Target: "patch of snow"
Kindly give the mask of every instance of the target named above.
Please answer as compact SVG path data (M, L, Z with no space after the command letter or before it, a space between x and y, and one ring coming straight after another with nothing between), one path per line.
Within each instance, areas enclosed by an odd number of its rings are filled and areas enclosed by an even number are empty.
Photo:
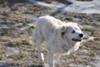
M35 4L38 5L46 7L50 7L48 8L53 7L54 7L54 5L42 2L37 1Z
M91 14L95 13L100 14L100 0L86 1L84 2L82 1L70 0L68 1L73 3L69 5L68 5L61 3L55 2L51 3L47 3L40 1L42 2L38 1L36 1L32 0L35 2L32 4L36 5L50 8L55 11L60 10L61 13L71 12L84 13Z
M73 2L73 4L68 6L62 10L64 11L62 12L71 12L84 13L90 14L95 13L99 13L100 15L100 9L99 10L98 6L100 7L100 4L99 4L95 1L92 1L88 2ZM98 5L97 5L97 4L98 4Z
M100 14L100 10L92 9L88 9L83 11L80 13L85 13L90 14L95 13L96 14Z

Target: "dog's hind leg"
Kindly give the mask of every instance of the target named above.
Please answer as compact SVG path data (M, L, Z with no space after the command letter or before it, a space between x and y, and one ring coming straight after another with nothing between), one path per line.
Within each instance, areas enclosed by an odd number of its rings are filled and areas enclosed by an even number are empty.
M36 48L36 50L38 54L38 58L42 60L43 63L44 61L44 56L41 50L42 50L41 45L43 41L42 38L41 34L39 30L40 29L36 30L38 29L34 29L32 33L34 45Z

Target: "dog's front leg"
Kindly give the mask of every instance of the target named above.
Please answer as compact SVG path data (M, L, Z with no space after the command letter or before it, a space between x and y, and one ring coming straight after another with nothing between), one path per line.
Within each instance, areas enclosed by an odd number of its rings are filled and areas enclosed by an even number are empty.
M48 67L55 67L54 63L53 62L53 55L54 53L53 52L48 50L47 61Z

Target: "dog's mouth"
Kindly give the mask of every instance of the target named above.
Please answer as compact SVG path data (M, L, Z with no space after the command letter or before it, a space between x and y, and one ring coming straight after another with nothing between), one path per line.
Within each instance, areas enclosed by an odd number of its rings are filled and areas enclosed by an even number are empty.
M83 39L79 39L73 38L72 41L81 41Z

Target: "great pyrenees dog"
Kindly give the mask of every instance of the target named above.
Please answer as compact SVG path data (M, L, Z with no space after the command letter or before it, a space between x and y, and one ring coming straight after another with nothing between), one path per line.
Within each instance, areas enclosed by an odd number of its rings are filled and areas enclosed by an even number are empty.
M47 57L47 61L48 67L55 67L55 64L53 63L54 61L53 62L54 56L55 54L59 53L64 54L62 53L69 54L76 51L76 49L77 51L80 45L80 43L83 37L83 33L81 29L80 30L80 25L76 23L72 22L64 22L51 16L47 15L46 16L42 16L38 18L36 22L36 26L34 30L33 31L33 35L32 33L34 43L38 51L38 54L41 59L42 57L42 60L44 60L43 53L41 53L41 44L43 44L45 42L46 45L48 50Z

